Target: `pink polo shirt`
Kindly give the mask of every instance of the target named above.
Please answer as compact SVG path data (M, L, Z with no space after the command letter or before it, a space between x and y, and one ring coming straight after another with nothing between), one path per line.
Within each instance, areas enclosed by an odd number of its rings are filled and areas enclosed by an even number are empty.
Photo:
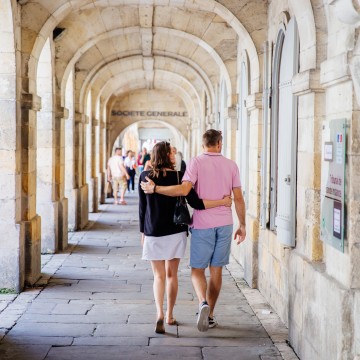
M231 195L233 188L241 187L239 170L235 162L226 158L221 153L206 152L192 159L188 165L182 181L190 181L194 186L195 191L201 199L214 200L222 199L225 195ZM196 229L202 229L211 228L233 224L232 212L230 207L221 206L215 208L203 210L194 210L193 221L192 227Z

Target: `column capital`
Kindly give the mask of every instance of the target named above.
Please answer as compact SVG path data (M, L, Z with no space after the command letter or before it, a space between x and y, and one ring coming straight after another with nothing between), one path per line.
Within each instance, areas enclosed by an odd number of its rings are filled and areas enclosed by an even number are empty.
M75 112L75 114L74 119L75 123L84 123L84 114L79 112Z
M63 107L58 107L55 113L55 118L58 119L63 119L65 120L69 118L69 110L67 108Z
M237 107L235 106L231 106L233 107L229 107L228 110L228 118L235 118L236 120L237 116Z
M38 111L42 110L41 109L41 97L37 96L39 95L28 93L22 93L21 96L21 108L24 109Z

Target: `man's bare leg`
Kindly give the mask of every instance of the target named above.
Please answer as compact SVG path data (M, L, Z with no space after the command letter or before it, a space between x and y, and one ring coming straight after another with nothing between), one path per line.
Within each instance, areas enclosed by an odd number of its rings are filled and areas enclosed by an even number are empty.
M208 330L209 326L209 316L210 308L206 300L206 294L207 284L205 274L205 269L192 268L192 282L199 301L199 311L197 321L197 327L199 331L203 332Z
M208 283L207 292L207 297L210 308L210 317L213 317L214 310L218 297L219 296L222 284L222 267L218 267L210 266L210 278Z
M199 304L206 300L207 283L206 280L205 273L205 269L193 268L192 267L191 275L192 283L198 298L199 302Z

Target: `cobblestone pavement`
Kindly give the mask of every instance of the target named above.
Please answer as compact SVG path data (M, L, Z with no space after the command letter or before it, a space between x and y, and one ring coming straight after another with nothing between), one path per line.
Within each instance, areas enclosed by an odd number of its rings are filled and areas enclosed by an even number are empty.
M137 196L130 193L127 206L117 206L109 203L100 207L100 212L91 216L91 222L85 231L69 234L69 249L61 254L43 256L42 277L34 288L28 289L19 295L6 294L0 295L0 359L32 360L53 359L61 360L154 359L183 359L190 360L201 359L210 360L221 359L264 360L297 359L287 344L287 330L258 291L248 288L242 278L242 269L233 259L224 272L223 288L217 306L216 314L220 326L201 334L196 327L197 301L191 284L188 257L182 260L179 271L179 294L174 314L179 322L178 326L166 326L166 334L160 335L154 333L155 309L152 292L152 273L149 263L141 260L141 250L138 226Z

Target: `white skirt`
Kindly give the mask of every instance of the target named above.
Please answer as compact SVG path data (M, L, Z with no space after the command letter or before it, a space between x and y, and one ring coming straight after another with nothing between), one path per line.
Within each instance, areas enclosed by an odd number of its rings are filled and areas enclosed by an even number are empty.
M187 238L187 232L182 232L180 233L172 234L170 235L157 237L145 235L144 239L144 243L142 257L143 260L171 260L175 258L183 258L185 253Z

